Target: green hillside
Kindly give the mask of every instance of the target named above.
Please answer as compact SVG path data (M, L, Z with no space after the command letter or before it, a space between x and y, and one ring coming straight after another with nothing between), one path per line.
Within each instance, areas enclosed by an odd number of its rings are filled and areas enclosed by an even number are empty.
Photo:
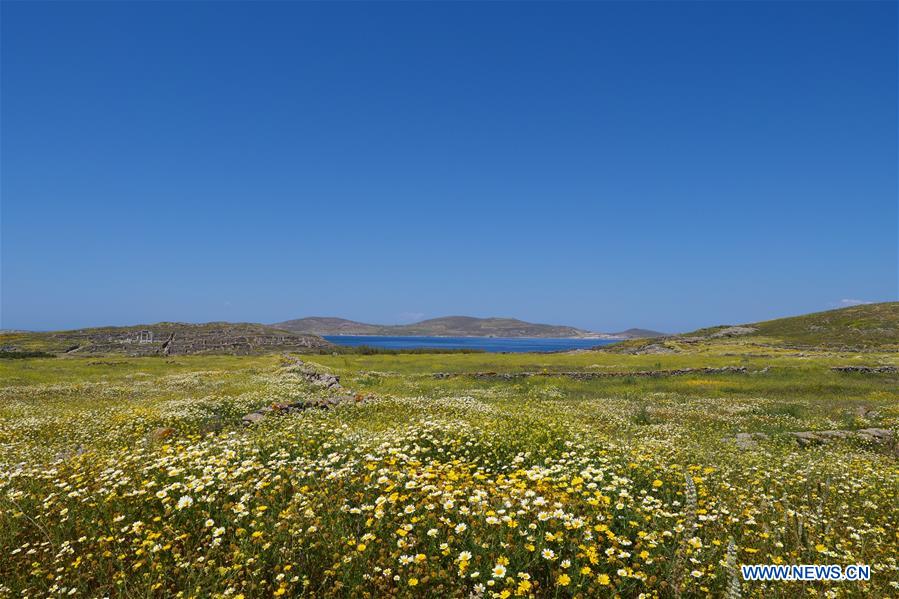
M676 350L686 344L709 342L736 343L751 343L801 348L856 349L899 349L899 302L887 302L875 304L867 304L791 317L740 325L724 325L706 328L689 333L671 336L651 341L643 340L626 341L608 347L609 351L648 353L663 353Z
M787 343L802 345L846 346L861 347L891 345L899 345L899 302L860 305L834 310L761 322L750 325L758 331L752 335L778 338Z

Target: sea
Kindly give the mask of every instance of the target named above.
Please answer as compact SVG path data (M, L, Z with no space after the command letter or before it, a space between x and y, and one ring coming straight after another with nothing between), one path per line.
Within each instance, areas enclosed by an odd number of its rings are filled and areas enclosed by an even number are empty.
M616 342L611 340L599 339L565 338L509 338L487 337L442 337L420 336L367 336L327 335L325 339L335 344L349 346L365 346L397 350L425 348L450 349L466 349L497 353L504 352L522 353L527 352L553 352L586 349Z

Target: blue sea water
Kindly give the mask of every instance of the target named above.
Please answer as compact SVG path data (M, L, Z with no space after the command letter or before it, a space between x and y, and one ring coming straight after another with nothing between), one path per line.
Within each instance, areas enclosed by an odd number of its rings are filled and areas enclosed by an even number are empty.
M349 346L366 346L390 349L436 348L445 349L469 349L490 352L542 352L565 351L577 349L585 349L601 345L606 345L614 341L599 339L555 338L504 338L482 337L438 337L416 336L368 336L330 335L323 338L335 344Z

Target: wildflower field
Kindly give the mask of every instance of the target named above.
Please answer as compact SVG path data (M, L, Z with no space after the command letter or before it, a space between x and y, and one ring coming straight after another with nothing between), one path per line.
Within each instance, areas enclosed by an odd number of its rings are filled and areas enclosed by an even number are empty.
M343 386L368 396L364 402L269 417L247 428L241 416L276 402L302 402L331 392L307 383L284 357L40 358L0 361L0 597L639 597L899 597L899 466L894 447L849 439L801 448L789 431L899 427L898 375L831 372L832 365L899 365L899 354L748 349L733 341L672 355L623 355L601 352L542 355L301 355L311 367L340 376ZM744 582L738 565L754 563L871 565L869 582ZM628 376L632 370L743 366L746 373ZM468 376L475 372L525 372L541 373L527 378ZM748 448L734 442L741 431L768 435ZM613 373L617 376L579 380L562 372Z

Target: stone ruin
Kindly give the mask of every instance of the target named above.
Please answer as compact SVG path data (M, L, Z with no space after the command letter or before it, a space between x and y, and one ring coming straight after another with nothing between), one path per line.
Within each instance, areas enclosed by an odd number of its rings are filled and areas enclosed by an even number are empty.
M136 356L197 354L201 353L245 355L278 351L305 351L329 348L331 344L316 336L293 333L259 325L237 325L226 323L217 323L206 325L172 324L166 323L150 328L118 328L96 329L58 333L53 336L72 344L65 353L116 353Z
M368 399L361 394L346 390L341 385L337 376L326 373L320 373L297 358L286 356L286 367L293 367L302 379L311 384L320 387L325 391L343 392L339 395L324 395L313 400L288 403L274 402L242 417L242 421L245 426L250 426L259 422L272 415L284 415L311 409L330 409L345 404L358 404Z

